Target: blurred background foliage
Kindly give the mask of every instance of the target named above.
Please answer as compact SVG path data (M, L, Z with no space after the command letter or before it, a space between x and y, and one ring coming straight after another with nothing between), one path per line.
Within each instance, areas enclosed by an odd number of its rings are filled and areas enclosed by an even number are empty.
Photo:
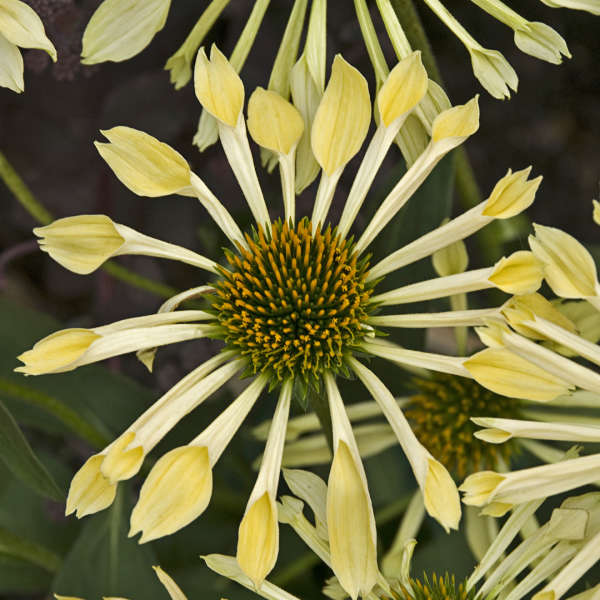
M122 281L103 270L86 277L67 272L39 251L30 230L37 224L4 185L0 185L0 493L0 598L48 598L51 591L94 599L106 594L146 600L165 597L149 566L160 563L191 598L245 599L255 596L204 568L199 555L215 552L234 554L238 524L255 476L250 466L262 448L251 436L249 427L271 416L275 398L264 397L215 469L215 492L209 509L198 521L177 534L141 547L127 537L129 512L143 477L138 477L122 488L113 508L80 521L64 517L64 499L71 476L94 450L104 446L163 392L213 352L215 341L193 341L161 349L152 375L130 355L65 374L25 378L13 372L18 354L58 327L88 327L155 311L166 293L198 285L197 272L187 266L139 257L122 257L117 263L157 283L153 293ZM21 96L0 88L0 149L46 209L56 218L81 213L106 213L119 222L218 259L225 241L195 200L183 197L139 198L120 184L92 146L101 129L123 124L144 130L179 150L243 226L249 222L247 209L219 144L201 154L191 145L200 112L191 83L175 93L162 66L186 36L206 3L193 0L173 0L167 24L143 53L124 63L84 67L79 62L81 33L98 0L31 0L59 52L59 62L53 66L41 51L25 51L27 91ZM511 32L468 3L450 2L449 7L487 47L500 49L520 74L519 93L503 103L481 94L481 130L465 145L484 197L508 168L519 169L531 164L545 178L529 217L539 223L560 225L592 247L598 243L591 217L591 198L598 193L600 114L598 110L600 39L597 20L586 13L559 11L532 3L514 7L531 19L550 22L568 41L573 58L557 68L520 53L513 45ZM438 225L445 216L462 210L461 200L454 192L454 158L444 159L401 215L391 223L373 253L380 256ZM392 448L366 463L383 548L389 546L414 483L400 449ZM419 7L451 101L460 104L479 91L463 47L425 7ZM271 580L303 598L320 598L319 588L329 573L286 526L282 526L281 553ZM446 536L438 525L426 519L415 555L414 571L449 571L464 577L474 563L461 532ZM242 74L248 96L257 84L265 87L292 1L276 0L270 7ZM328 63L337 51L366 75L373 95L372 72L350 1L329 2ZM235 382L178 425L152 456L190 439L213 419L235 394ZM253 2L237 0L228 6L204 43L216 42L226 54L231 52ZM404 169L398 148L392 148L356 225L359 231ZM526 248L527 221L499 232L496 250ZM279 175L258 172L273 215L280 211ZM385 283L390 286L434 275L429 260L423 260ZM409 379L398 368L381 373L397 394L404 392ZM354 159L337 190L334 216L351 184ZM309 214L315 191L315 183L298 199L298 213ZM401 343L417 349L427 343L422 333L402 333ZM482 266L480 239L469 241L472 268ZM343 396L351 402L367 398L347 381ZM374 19L389 63L393 54L380 22ZM447 343L444 337L427 341L439 349Z

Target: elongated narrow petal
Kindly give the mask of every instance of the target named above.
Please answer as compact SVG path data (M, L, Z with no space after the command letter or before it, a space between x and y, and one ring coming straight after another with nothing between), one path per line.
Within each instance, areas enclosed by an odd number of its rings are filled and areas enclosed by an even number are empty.
M248 105L248 129L254 141L263 147L281 154L288 154L297 144L304 130L304 123L300 112L290 103L274 91L265 90L259 87L251 95Z
M498 473L487 471L471 475L464 482L459 489L466 493L463 502L479 506L494 504L508 506L546 497L565 492L591 483L600 479L600 454L565 460L557 463L539 466L506 473Z
M555 64L561 64L563 55L570 58L571 56L566 43L562 36L546 24L539 22L529 22L522 27L515 29L515 33L514 37L515 43L520 50L537 58Z
M0 62L0 87L5 87L17 93L24 92L24 76L23 78L24 65L22 56L17 46L9 41L0 32L0 54L3 58Z
M163 570L157 566L152 566L159 580L163 585L169 594L172 600L187 600L187 597L183 593L179 587L171 577Z
M255 584L258 589L263 581L274 567L279 550L279 531L275 501L277 490L292 392L292 384L289 380L283 385L271 427L258 477L248 503L245 514L239 527L237 551L237 560L241 568Z
M25 364L14 369L18 372L35 375L70 371L81 366L123 354L136 351L142 348L158 346L201 337L214 331L214 327L209 325L187 324L176 324L126 329L103 335L102 331L82 329L68 329L56 332L37 342L32 349L22 353L18 358Z
M544 265L545 277L552 290L559 296L567 298L581 298L599 295L599 289L596 266L592 257L585 247L572 236L558 229L534 224L535 236L529 236L530 246L536 256Z
M600 442L600 427L561 423L530 421L511 419L480 417L474 417L470 419L476 424L487 428L474 433L475 437L490 443L502 443L516 437L534 439L541 439L563 441Z
M437 274L443 277L460 273L466 271L469 262L466 246L461 239L435 252L432 256L432 263Z
M521 398L541 402L547 402L569 392L571 386L565 381L549 373L531 362L504 348L488 348L475 354L464 362L464 366L478 383L495 392L510 397Z
M195 92L199 101L208 112L223 123L231 127L235 127L240 117L244 101L244 86L237 72L217 47L213 44L211 48L210 61L208 60L203 47L199 50L195 64L194 81Z
M252 581L243 572L234 557L216 554L213 554L201 557L209 568L215 572L236 582L250 590L254 593L268 600L299 600L298 598L269 582L264 581L260 589L256 589Z
M69 515L75 512L78 518L103 510L112 504L116 495L117 484L109 481L101 472L100 467L104 458L102 455L96 454L88 459L72 479L68 494L65 514Z
M106 215L80 215L57 220L46 227L34 228L34 233L40 237L40 248L47 253L62 266L78 274L89 274L98 268L110 257L125 254L135 254L177 260L205 269L216 272L216 263L196 253L176 245L144 235L126 226L114 222Z
M421 61L421 53L417 51L398 63L391 71L378 93L377 102L380 116L385 125L389 126L398 118L407 113L421 101L428 89L428 77Z
M185 446L173 450L162 456L152 469L140 491L140 497L131 514L130 537L142 530L140 544L171 534L180 529L202 514L208 505L212 492L212 474L207 447Z
M369 514L371 510L370 501L352 455L345 442L340 440L336 450L329 475L327 505L327 519L331 552L332 566L341 584L354 600L360 595L366 595L375 583L377 571L376 562L376 550L373 543Z
M360 595L365 597L376 583L378 574L376 544L376 532L374 516L365 473L347 415L338 389L332 376L327 373L325 380L333 428L334 456L328 481L327 508L327 519L332 567L341 585L354 600ZM350 522L353 526L347 527Z
M313 153L326 174L331 175L348 163L361 147L368 130L371 114L371 107L367 83L363 75L343 59L341 55L337 55L333 62L331 78L319 105L312 127L311 138Z
M380 407L395 433L410 464L423 495L426 511L443 526L446 531L450 529L457 529L461 515L460 502L456 485L443 465L432 456L417 439L409 424L390 391L376 375L357 360L351 359L351 367L367 388Z
M181 155L168 145L146 133L129 127L119 126L101 132L110 142L93 142L102 157L108 164L122 183L136 194L142 196L157 197L177 193L189 186L191 173L188 163Z
M106 61L120 62L128 59L142 51L150 42L156 33L162 29L166 21L170 6L170 0L104 0L92 16L84 32L82 43L82 63L87 64L94 64Z

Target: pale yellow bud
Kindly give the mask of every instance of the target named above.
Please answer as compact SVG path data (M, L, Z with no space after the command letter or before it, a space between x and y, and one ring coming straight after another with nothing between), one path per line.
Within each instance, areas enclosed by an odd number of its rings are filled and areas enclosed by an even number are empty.
M531 167L512 173L510 168L506 175L497 182L483 209L482 214L486 216L497 218L504 219L517 215L530 206L533 202L538 188L542 180L541 176L531 180L527 179L531 171Z
M157 197L177 193L190 185L191 172L188 164L182 156L168 145L146 133L129 127L119 126L101 132L111 143L94 142L97 150L123 184L136 194L142 196Z
M534 293L539 288L543 279L544 273L541 265L534 255L528 251L518 251L507 257L502 258L495 266L493 273L488 279L492 283L503 291L514 295Z
M344 167L359 150L367 134L371 116L371 106L367 82L360 72L344 60L340 55L336 55L333 63L331 76L316 113L311 132L312 149L315 157L327 175L331 175L339 169Z
M423 493L425 507L428 513L436 519L444 528L447 532L451 529L457 529L461 516L460 500L456 486L452 478L445 467L433 458L429 458Z
M493 471L483 471L469 476L465 480L459 488L460 491L464 492L463 502L468 505L481 506L486 503L488 499L494 492L499 484L504 481L505 477Z
M513 328L520 333L532 339L541 340L547 340L547 337L522 324L523 321L528 321L533 319L537 316L555 324L572 333L576 333L575 325L550 302L538 293L517 296L512 299L503 306L502 312Z
M249 132L256 143L263 147L278 153L286 155L297 145L304 130L304 122L300 113L293 105L274 91L269 91L259 87L254 91L249 100L248 107L248 119L247 123Z
M47 38L42 21L33 9L27 4L19 0L3 0L0 3L0 35L7 39L10 43L22 48L33 48L46 51L55 63L57 59L57 55L56 50L51 41Z
M432 126L432 138L435 143L447 138L452 138L465 139L477 131L479 127L479 115L478 96L476 96L464 105L458 105L446 110L438 115L435 119Z
M141 544L173 533L184 527L202 514L208 505L212 492L212 472L206 447L184 446L170 451L159 459L150 472L141 489L139 499L131 514L129 537L142 531Z
M194 75L194 86L196 95L203 108L224 124L234 128L237 124L244 104L244 89L243 84L237 72L217 47L213 44L211 48L210 62L206 56L204 48L200 48L196 59Z
M572 236L558 229L534 224L535 236L529 236L529 243L535 255L544 265L545 277L552 290L559 296L567 298L584 298L598 295L599 291L596 266L592 257L585 247Z
M593 219L596 224L600 225L600 202L597 200L593 200Z
M561 64L563 55L570 58L571 56L565 41L556 31L544 23L538 22L529 22L516 29L514 37L515 43L520 50L535 57L553 64Z
M509 88L516 92L518 85L518 78L516 73L512 67L500 52L479 47L472 47L468 47L470 55L474 74L484 88L494 97L498 99L510 98L510 93Z
M112 444L101 465L102 474L113 483L133 477L138 472L142 465L145 454L143 447L141 445L130 447L134 444L136 435L135 432L130 431L123 434Z
M65 515L75 512L78 518L95 513L110 506L114 500L117 486L104 477L100 469L104 456L98 454L89 458L74 476L71 482L68 494Z
M362 477L355 463L353 455L345 442L340 440L338 444L332 464L328 482L327 507L327 516L332 568L341 585L354 600L360 595L366 597L376 582L378 572L376 546L374 535L374 525L370 500Z
M416 51L398 63L391 71L380 90L377 99L379 114L384 124L388 126L399 117L413 109L423 98L428 88L428 76L422 64L420 51Z
M258 588L273 568L277 558L279 547L279 533L276 503L267 490L266 490L265 493L249 507L241 522L238 533L237 560L240 567Z
M169 12L170 0L104 0L92 16L84 32L82 42L82 64L94 64L106 61L120 62L128 59L142 51L150 42L156 33L163 28Z
M77 361L89 348L93 342L101 337L101 336L87 329L77 329L73 328L56 332L37 342L32 349L25 352L17 357L25 364L14 369L29 375L37 375L55 372L62 372L72 370L77 364L70 368L69 366Z
M169 594L172 600L187 600L187 598L180 588L170 576L158 566L152 566L159 580L163 585Z
M53 259L64 267L78 274L88 274L94 271L123 246L125 239L120 235L111 219L104 215L80 215L59 219L47 226L35 228L34 233L41 238L39 242L40 248L49 254Z
M547 402L570 391L570 384L556 377L527 360L504 348L488 348L475 354L465 361L463 365L477 382L494 392L505 396L541 402Z

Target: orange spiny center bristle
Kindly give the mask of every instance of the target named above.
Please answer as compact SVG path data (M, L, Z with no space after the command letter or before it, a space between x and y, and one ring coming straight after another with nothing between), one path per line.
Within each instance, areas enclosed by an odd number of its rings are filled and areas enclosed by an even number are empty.
M254 373L269 372L279 380L292 376L301 376L307 381L318 379L324 370L338 370L342 365L345 352L362 339L372 288L365 283L368 264L366 259L359 260L350 241L341 239L331 227L313 233L311 223L305 218L294 227L278 222L273 223L268 234L260 227L253 237L246 235L247 248L240 247L238 253L227 252L228 268L221 268L221 278L215 285L217 293L213 306L229 347L248 357Z

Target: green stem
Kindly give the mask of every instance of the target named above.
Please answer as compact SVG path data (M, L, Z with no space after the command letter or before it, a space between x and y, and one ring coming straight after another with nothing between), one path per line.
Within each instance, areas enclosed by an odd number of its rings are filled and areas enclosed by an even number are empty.
M438 83L443 86L443 80L426 33L412 0L391 0L393 8L412 47L421 50L423 63L430 77ZM460 146L455 152L455 176L456 188L460 197L462 206L466 209L471 208L482 201L482 195L476 180L474 172L464 147ZM484 259L488 262L495 262L502 254L502 246L498 223L494 222L477 233L478 242Z
M0 151L0 177L26 211L40 224L46 225L53 221L53 216L35 197L27 185L8 161L4 154ZM142 289L160 297L166 298L178 293L175 289L135 273L120 265L113 262L106 262L102 268L113 277L137 288Z
M52 217L45 207L38 202L28 187L8 161L2 152L0 152L0 176L8 188L15 196L21 204L37 222L46 225L52 221Z
M115 262L109 261L102 266L103 270L115 278L136 288L141 289L162 298L168 298L179 292L176 289L163 283L157 282L132 271Z
M4 378L0 378L0 393L13 397L19 400L40 408L53 416L73 432L96 448L102 448L107 445L109 441L108 437L101 432L92 425L80 417L78 413L60 401L53 397L23 385L16 384Z
M117 583L120 564L120 548L121 526L123 507L123 486L118 486L116 495L111 510L109 521L109 579L108 586L109 590L115 590Z

